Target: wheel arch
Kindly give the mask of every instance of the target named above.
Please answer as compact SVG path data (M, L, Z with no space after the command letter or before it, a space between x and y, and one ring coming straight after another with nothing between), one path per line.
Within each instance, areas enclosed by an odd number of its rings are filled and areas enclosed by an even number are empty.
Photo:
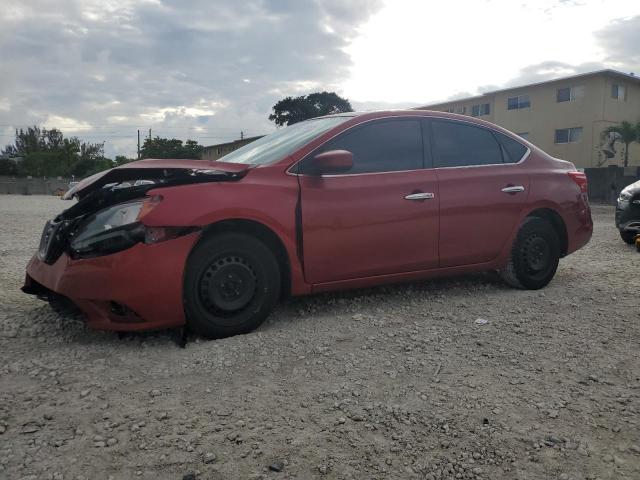
M216 234L232 232L237 233L243 233L259 239L273 252L280 267L282 275L281 282L281 296L290 296L292 284L292 277L290 260L284 243L275 231L263 223L253 220L238 218L220 220L207 225L202 228L201 240ZM197 242L194 248L201 242Z
M568 252L568 234L565 222L560 214L556 210L546 207L534 209L526 215L525 218L530 217L537 217L542 218L550 222L557 234L561 245L561 257L566 256Z

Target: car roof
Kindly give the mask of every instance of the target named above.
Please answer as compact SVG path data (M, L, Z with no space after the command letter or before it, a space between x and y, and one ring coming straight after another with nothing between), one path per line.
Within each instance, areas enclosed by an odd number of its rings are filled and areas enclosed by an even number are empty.
M439 111L410 109L412 110L387 110L341 113L315 118L338 117L353 117L347 122L352 125L367 121L381 118L398 117L434 117L455 120L487 127L506 134L512 137L517 137L514 133L496 124L472 116ZM523 139L518 138L521 143Z
M473 123L483 123L493 125L475 117L471 117L464 115L446 112L429 110L419 110L413 109L409 110L403 109L399 109L395 110L382 110L370 111L348 112L332 114L315 118L342 117L356 117L360 120L366 120L380 118L399 116L419 116L417 117L434 116L448 118L459 120L470 121Z

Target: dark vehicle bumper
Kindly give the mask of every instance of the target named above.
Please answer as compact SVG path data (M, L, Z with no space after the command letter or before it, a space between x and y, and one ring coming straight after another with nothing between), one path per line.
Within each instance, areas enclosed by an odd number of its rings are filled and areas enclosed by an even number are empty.
M100 257L74 260L64 253L51 265L46 264L35 255L29 262L23 291L43 297L51 293L66 297L86 314L88 327L102 330L129 331L157 329L176 327L186 324L183 306L183 274L188 255L199 236L198 231L181 237L152 245L138 244L124 251Z

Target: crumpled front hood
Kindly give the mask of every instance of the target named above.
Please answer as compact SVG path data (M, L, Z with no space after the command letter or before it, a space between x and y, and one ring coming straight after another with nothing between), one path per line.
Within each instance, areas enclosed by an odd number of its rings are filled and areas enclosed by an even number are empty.
M63 199L70 199L74 197L82 198L106 185L124 182L147 181L158 182L157 186L196 183L226 179L237 179L242 177L252 165L203 160L161 159L146 159L125 164L121 166L100 172L84 179L70 189L64 194Z

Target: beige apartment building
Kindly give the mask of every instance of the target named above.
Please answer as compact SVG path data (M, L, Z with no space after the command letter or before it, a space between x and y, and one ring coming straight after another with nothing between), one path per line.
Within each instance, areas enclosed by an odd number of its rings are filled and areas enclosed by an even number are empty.
M206 160L217 160L229 153L237 149L262 137L263 136L256 136L252 137L246 137L233 141L204 147L201 155L201 159Z
M457 113L477 117L499 125L521 136L555 157L571 161L579 168L613 165L623 165L624 148L620 142L615 142L615 153L611 158L607 157L607 147L601 136L604 128L625 120L635 123L640 121L640 77L612 70L602 70L554 80L488 92L482 95L418 107L424 109ZM640 144L634 142L629 151L629 166L640 166Z

